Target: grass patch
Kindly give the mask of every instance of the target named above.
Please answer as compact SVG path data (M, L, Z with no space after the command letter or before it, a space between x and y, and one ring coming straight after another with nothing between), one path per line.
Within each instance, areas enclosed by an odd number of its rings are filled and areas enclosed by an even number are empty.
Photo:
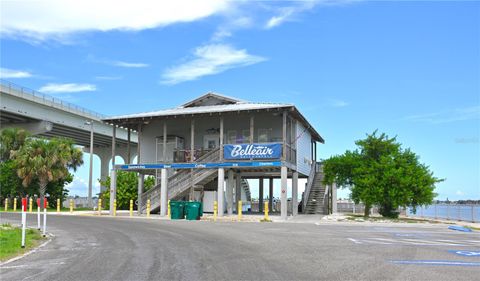
M39 231L34 229L26 229L26 242L25 248L21 248L21 242L22 232L21 228L13 227L7 223L1 225L0 232L0 261L4 261L15 256L20 255L33 248L40 244L42 240L44 240Z

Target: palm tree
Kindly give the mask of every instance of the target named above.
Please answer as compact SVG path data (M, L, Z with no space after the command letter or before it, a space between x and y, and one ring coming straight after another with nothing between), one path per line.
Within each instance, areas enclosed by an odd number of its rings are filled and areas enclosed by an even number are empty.
M17 128L7 128L2 130L0 134L0 161L3 162L8 161L11 157L11 152L20 149L23 145L29 135L29 133L23 129Z
M53 138L49 140L41 138L31 138L19 150L13 153L13 157L18 167L17 174L22 180L22 185L26 187L33 181L37 179L39 186L39 192L42 203L43 201L46 188L49 182L54 182L66 178L69 174L69 168L74 170L84 163L82 158L83 154L80 149L75 147L73 141L68 139Z

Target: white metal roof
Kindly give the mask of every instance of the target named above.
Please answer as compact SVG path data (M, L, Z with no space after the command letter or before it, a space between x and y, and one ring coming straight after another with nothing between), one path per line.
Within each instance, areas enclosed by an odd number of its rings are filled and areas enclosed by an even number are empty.
M215 105L192 107L181 107L175 108L156 111L147 112L132 114L109 117L105 120L124 119L134 118L151 117L171 116L178 115L184 115L197 114L210 113L227 112L244 111L251 110L270 109L281 108L294 106L293 104L279 103L258 103L244 102L240 102L235 104L219 105Z

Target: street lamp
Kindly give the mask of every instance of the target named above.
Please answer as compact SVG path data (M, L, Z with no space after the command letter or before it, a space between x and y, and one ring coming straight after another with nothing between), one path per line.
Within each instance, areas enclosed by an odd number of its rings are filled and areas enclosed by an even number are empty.
M92 185L93 161L93 136L94 138L93 131L93 120L91 120L85 122L85 125L90 125L90 154L89 173L89 177L88 196L88 205L91 209L93 207L92 196Z

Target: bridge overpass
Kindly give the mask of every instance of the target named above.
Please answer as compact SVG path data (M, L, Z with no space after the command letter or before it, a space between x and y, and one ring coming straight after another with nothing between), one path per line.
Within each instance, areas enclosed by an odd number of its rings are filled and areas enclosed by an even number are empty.
M15 84L4 80L0 80L0 129L11 127L17 127L25 129L32 134L49 138L54 137L67 137L73 139L77 145L82 146L85 152L90 152L91 131L93 131L93 153L100 158L101 166L101 179L105 180L108 175L110 161L112 157L112 138L115 130L115 155L122 157L125 163L131 163L137 153L137 133L129 129L114 127L101 121L106 116L61 100Z

